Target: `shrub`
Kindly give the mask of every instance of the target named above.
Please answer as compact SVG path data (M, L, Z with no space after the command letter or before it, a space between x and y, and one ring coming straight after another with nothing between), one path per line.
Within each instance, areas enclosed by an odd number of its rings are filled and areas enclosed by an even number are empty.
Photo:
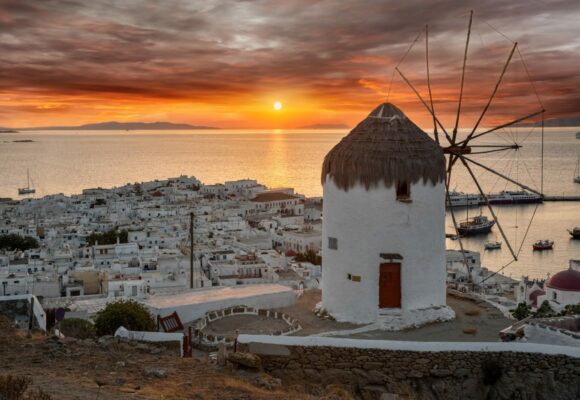
M548 301L546 299L533 315L535 319L536 318L543 318L554 317L556 314L554 310L551 307Z
M8 375L4 376L0 376L0 400L52 400L51 396L39 389L32 390L27 392L28 387L32 382L31 378L24 376L17 376Z
M560 315L563 316L580 315L580 302L579 304L573 305L572 304L565 306L565 308L561 311Z
M17 376L7 375L5 376L0 376L0 399L5 400L18 400L23 398L24 393L32 381L29 377L21 376Z
M156 331L156 325L155 321L145 306L133 300L122 300L110 303L102 311L98 312L95 321L95 328L97 336L109 335L113 335L116 330L122 326L129 330L142 331Z
M128 243L128 231L122 229L119 233L116 229L112 229L103 233L93 233L87 237L87 241L90 246L94 245L98 242L99 245L110 244L116 244L118 238L120 243Z
M521 320L530 316L531 314L531 307L527 304L524 302L518 304L517 308L512 312L512 316L518 320Z
M60 329L62 333L66 336L73 337L79 339L90 339L95 337L95 329L94 325L90 322L79 318L67 318L60 323Z

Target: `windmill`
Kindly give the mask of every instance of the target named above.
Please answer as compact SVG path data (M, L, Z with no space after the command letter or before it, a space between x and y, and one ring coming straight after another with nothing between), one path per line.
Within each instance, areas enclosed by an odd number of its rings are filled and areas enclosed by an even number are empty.
M475 185L484 203L509 250L511 257L510 262L500 268L499 272L517 259L534 217L537 205L519 247L510 241L501 222L488 197L488 193L478 178L477 172L482 170L494 175L499 179L527 191L543 197L543 160L544 108L532 81L517 42L512 41L486 22L494 30L512 43L510 50L484 106L474 124L466 131L467 135L459 135L458 130L462 112L468 55L472 35L473 13L471 10L467 30L455 117L451 128L444 126L436 110L431 82L429 59L429 29L428 24L418 35L394 70L391 85L396 72L415 95L432 118L434 140L438 143L446 157L446 188L447 204L451 205L450 196L450 185L455 170L459 167L465 168L470 179ZM489 135L537 118L541 118L541 144L540 189L535 189L487 164L479 157L484 154L510 152L515 155L524 145L514 137L509 143L503 142L491 143L487 141L482 143L481 139ZM487 128L481 128L481 124L488 112L504 80L507 71L514 58L519 58L539 106L532 112L498 125ZM422 95L417 87L400 67L402 62L423 34L425 38L425 61L427 95ZM454 207L449 207L455 231L467 267L467 262Z

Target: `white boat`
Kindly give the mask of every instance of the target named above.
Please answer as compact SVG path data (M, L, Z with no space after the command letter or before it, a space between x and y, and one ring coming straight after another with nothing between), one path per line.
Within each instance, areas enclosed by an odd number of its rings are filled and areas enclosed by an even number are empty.
M21 195L27 194L31 194L35 193L35 189L34 188L30 186L30 178L29 171L27 168L27 186L24 188L20 188L18 189L18 193Z
M484 248L487 250L492 250L501 249L502 243L497 241L493 242L488 242L484 244Z
M468 194L461 192L454 191L449 193L449 197L446 203L447 207L459 207L476 206L484 203L484 199L481 195L473 194Z
M490 204L512 204L535 203L542 203L542 196L535 193L531 193L524 190L521 191L502 191L498 193L490 194L488 195L488 199Z

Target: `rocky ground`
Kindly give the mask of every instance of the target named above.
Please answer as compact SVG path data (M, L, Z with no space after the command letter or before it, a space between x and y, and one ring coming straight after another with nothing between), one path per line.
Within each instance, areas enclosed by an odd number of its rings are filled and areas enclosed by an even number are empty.
M228 367L221 367L199 358L181 358L175 355L177 349L169 349L150 345L119 342L111 338L102 338L98 341L48 338L37 334L28 339L23 332L14 330L9 322L3 319L0 323L0 376L26 376L32 379L31 389L41 389L55 399L101 399L105 400L132 399L211 399L229 400L274 399L350 399L344 390L333 386L323 390L318 387L315 393L303 384L282 385L281 381L263 373Z

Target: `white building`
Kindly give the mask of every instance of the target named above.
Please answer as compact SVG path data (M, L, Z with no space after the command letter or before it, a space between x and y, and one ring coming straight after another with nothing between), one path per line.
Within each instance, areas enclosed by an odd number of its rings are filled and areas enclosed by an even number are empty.
M381 104L326 155L322 170L324 211L323 226L322 308L338 320L359 323L377 322L382 329L400 329L432 321L454 318L454 312L446 306L445 213L444 195L445 159L440 147L393 105Z
M537 306L539 307L543 302L547 300L552 308L556 311L563 309L567 305L571 305L580 304L580 260L570 260L570 264L568 269L559 272L555 274L549 279L545 285L545 294L540 294L537 298Z

